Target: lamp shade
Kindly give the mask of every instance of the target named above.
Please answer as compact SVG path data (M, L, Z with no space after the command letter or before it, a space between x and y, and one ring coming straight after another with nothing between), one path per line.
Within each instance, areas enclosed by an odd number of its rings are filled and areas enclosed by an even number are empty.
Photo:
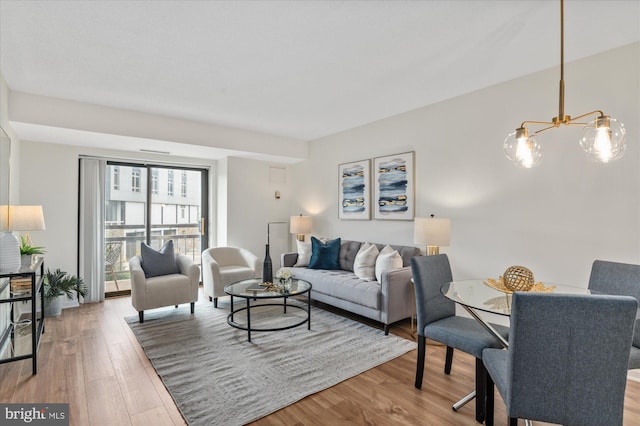
M450 243L450 219L430 217L426 218L416 217L414 223L414 243L419 245L428 246L448 246Z
M44 220L43 209L41 205L10 205L8 212L8 219L7 221L9 230L22 231L26 231L45 230L45 224Z
M0 205L0 231L8 231L9 229L8 220L9 222L9 205Z
M290 221L290 233L295 234L307 234L311 233L311 216L304 216L300 215L298 216L291 216Z

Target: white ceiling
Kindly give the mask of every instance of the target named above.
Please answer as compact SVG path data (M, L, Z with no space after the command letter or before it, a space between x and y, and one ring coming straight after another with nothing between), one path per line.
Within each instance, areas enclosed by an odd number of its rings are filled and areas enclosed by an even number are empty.
M311 140L559 65L559 1L202 1L24 1L0 0L0 69L12 91L28 93L261 132L303 140ZM565 63L640 40L640 1L567 1L565 5Z

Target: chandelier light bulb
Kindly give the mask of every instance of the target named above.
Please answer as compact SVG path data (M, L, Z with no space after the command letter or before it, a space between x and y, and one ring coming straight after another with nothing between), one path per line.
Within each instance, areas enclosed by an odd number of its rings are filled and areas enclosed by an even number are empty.
M607 116L601 116L586 125L583 136L580 140L580 144L584 151L597 161L603 163L607 163L621 158L626 148L625 139L626 131L623 124Z
M520 128L508 135L504 142L504 149L506 156L518 166L524 168L531 168L536 166L540 163L542 151L535 135L530 137L527 128Z
M611 136L610 128L606 128L597 128L596 133L594 145L595 154L597 155L601 162L605 163L610 161L612 157Z

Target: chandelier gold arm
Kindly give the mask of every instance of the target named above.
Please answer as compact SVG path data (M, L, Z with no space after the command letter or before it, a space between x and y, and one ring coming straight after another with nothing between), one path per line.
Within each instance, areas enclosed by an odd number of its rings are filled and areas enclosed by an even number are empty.
M580 122L575 121L588 116L596 115L600 118L605 117L604 113L600 110L597 110L572 118L569 116L565 115L563 121L558 117L554 117L552 121L548 122L542 121L526 121L522 122L520 128L526 128L530 125L549 125L549 126L535 131L533 134L536 135L544 132L551 129L558 127L562 124L570 126L579 126L583 127L588 125L588 123Z
M584 127L584 134L579 142L584 151L598 162L605 163L616 160L622 156L625 146L624 138L626 132L623 124L605 114L599 109L573 118L564 113L565 93L564 70L564 0L560 0L560 75L559 86L558 115L550 121L523 121L520 126L504 140L503 145L506 156L518 166L528 168L536 166L540 161L542 150L535 136L548 130L556 128L562 125ZM586 117L595 117L584 122L578 121ZM529 126L541 129L530 131Z

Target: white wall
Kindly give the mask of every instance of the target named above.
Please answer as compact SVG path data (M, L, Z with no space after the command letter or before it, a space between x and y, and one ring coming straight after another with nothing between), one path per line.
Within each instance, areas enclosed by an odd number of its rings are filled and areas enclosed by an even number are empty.
M281 164L231 157L226 160L226 184L227 202L225 207L221 202L220 207L226 210L218 216L226 215L226 239L218 238L218 245L226 245L246 248L263 260L267 235L267 223L283 221L288 222L292 197L291 182L287 168ZM279 255L288 244L282 242L283 238L289 240L288 225L272 225L270 242L272 246L270 252L275 271L279 265ZM275 198L275 190L281 191L281 199Z
M538 280L586 287L593 259L640 263L640 149L639 145L640 43L631 45L565 65L566 102L564 113L575 116L599 109L623 122L627 130L627 152L621 160L607 165L593 163L578 145L581 129L565 127L552 130L540 136L544 151L542 164L531 170L517 169L503 154L502 145L504 138L525 120L548 120L557 115L559 67L386 119L315 141L310 144L308 161L291 166L294 193L292 214L301 210L313 215L313 232L329 237L412 245L413 221L338 221L338 164L415 150L416 166L416 216L450 217L452 221L451 245L440 250L449 254L455 279L497 277L510 265L521 264L531 268Z

